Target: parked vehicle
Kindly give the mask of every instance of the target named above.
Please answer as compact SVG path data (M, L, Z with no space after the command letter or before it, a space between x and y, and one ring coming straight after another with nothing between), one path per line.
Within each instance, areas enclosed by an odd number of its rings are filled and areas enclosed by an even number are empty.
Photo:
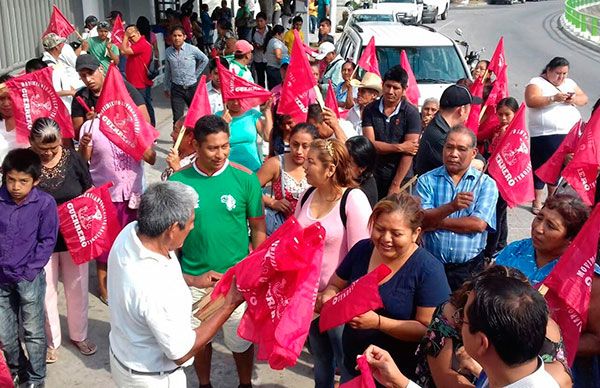
M437 16L439 16L441 20L446 20L448 16L450 5L450 0L424 0L424 3L432 7L438 8L437 9Z
M395 14L398 21L407 24L412 24L421 23L423 11L423 0L378 0L373 2L373 8L378 10L391 12Z
M445 88L463 78L472 79L471 74L461 51L455 41L429 27L405 25L398 23L365 22L347 26L339 38L336 45L337 51L343 58L349 58L356 62L371 38L375 38L376 50L381 74L385 73L388 69L400 63L401 50L405 50L418 84L420 95L419 105L421 105L424 99L431 97L439 98Z
M346 26L354 25L358 23L371 22L400 22L396 15L390 11L386 10L376 9L359 9L354 11L349 14L345 23L343 24L340 22L337 27L337 32L342 32Z
M437 21L438 14L438 10L437 6L424 2L423 6L422 17L422 23L436 23Z

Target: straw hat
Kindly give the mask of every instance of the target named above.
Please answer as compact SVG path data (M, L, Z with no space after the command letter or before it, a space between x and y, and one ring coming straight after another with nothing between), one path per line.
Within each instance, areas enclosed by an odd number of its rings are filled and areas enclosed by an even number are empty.
M366 72L363 77L361 82L355 79L350 81L352 86L359 88L357 89L366 88L376 90L380 94L382 91L382 80L380 76L374 73Z

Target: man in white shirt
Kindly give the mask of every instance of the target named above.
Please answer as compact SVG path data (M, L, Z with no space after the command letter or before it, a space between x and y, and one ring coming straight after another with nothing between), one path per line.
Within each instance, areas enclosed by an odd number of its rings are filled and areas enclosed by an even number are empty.
M224 109L223 101L222 97L220 80L217 68L217 60L221 61L222 65L227 68L228 64L226 60L221 57L217 59L212 58L209 64L210 76L211 80L207 84L207 89L209 102L211 109L211 113L214 114L217 112L225 110Z
M225 306L212 317L204 321L201 327L192 330L190 318L192 311L192 298L174 251L180 248L194 224L194 210L198 202L198 195L190 187L178 182L162 182L151 185L142 196L138 220L127 225L116 239L109 255L108 276L108 291L110 298L110 316L111 330L109 336L111 373L117 387L186 387L186 378L182 366L191 365L194 354L208 343L243 299L233 284L226 298ZM187 281L202 287L212 286L221 276L211 271L199 276L187 276Z

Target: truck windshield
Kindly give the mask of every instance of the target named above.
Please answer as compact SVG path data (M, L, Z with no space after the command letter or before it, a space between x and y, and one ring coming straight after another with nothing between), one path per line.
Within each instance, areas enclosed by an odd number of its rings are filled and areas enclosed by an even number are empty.
M460 79L468 77L459 53L454 46L423 46L419 47L377 47L376 51L379 63L379 67L382 75L390 68L400 63L401 50L405 50L416 79L418 83L454 83Z
M352 15L352 23L373 22L395 22L394 17L391 13L389 14L356 14Z

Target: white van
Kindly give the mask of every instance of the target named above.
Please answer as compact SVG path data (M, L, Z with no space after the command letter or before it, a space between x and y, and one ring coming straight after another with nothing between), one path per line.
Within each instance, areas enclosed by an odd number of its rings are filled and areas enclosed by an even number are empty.
M423 6L423 0L374 0L372 8L381 11L390 12L396 15L397 21L407 24L414 24L422 22Z
M424 0L425 4L426 4L430 7L434 7L437 8L437 16L439 16L442 20L446 20L447 19L450 6L450 0Z
M470 72L462 53L453 40L425 26L410 26L397 23L371 22L366 22L347 27L337 40L336 47L338 53L343 58L351 59L356 63L371 38L375 37L376 52L382 77L388 69L400 63L401 50L405 50L418 84L420 93L419 108L426 98L434 97L439 99L444 89L459 80L465 78L472 79Z

